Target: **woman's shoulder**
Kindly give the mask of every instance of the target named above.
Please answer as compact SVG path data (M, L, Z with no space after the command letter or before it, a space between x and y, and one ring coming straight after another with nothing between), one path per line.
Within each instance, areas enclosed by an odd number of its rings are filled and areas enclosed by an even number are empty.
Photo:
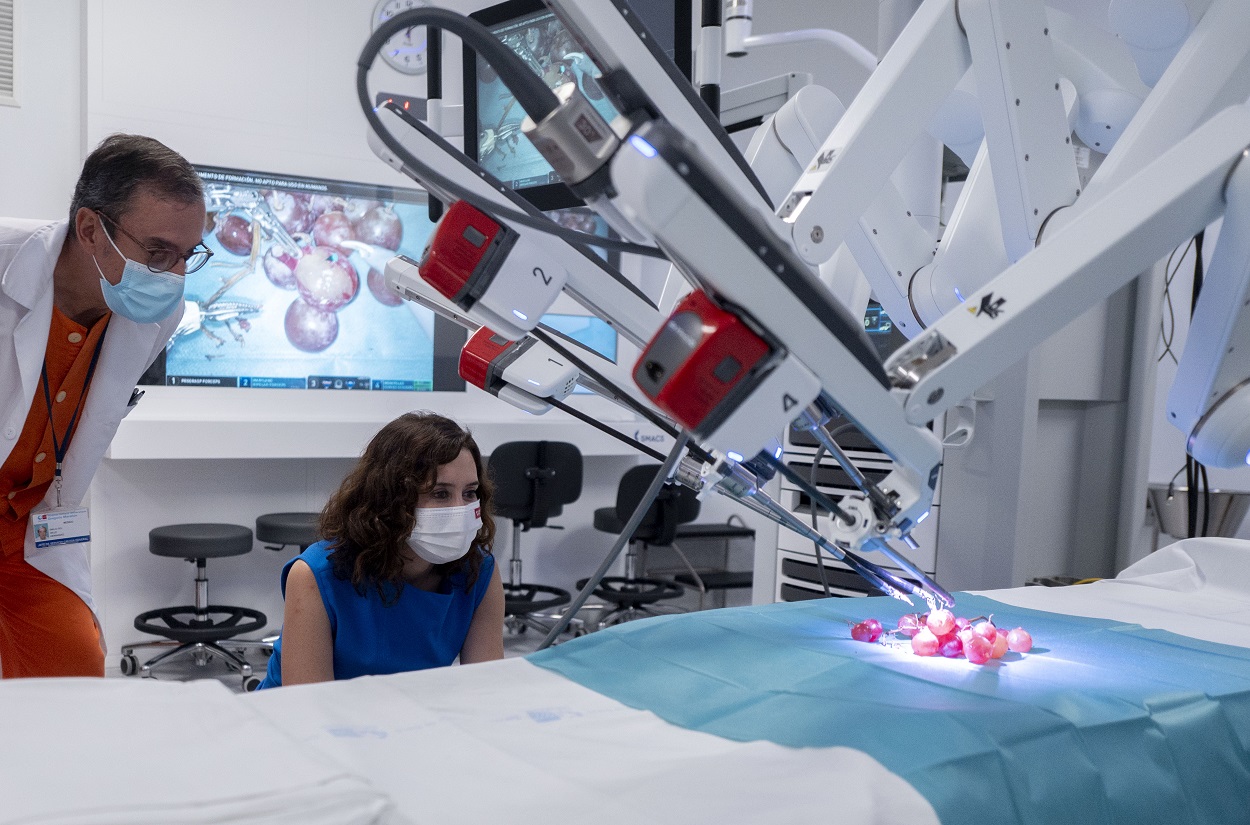
M331 556L333 552L331 542L323 540L315 543L287 562L286 567L288 571L295 562L300 561L304 562L315 574L319 574L332 568Z

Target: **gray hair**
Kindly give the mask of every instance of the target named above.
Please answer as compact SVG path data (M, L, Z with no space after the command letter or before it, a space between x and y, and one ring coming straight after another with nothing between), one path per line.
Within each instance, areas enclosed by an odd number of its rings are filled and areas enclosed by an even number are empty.
M113 220L119 220L130 207L132 198L138 189L145 188L163 198L189 204L203 200L203 189L199 176L185 158L155 139L141 135L115 134L104 139L86 159L75 188L69 212L71 225L79 209L84 207L100 211Z

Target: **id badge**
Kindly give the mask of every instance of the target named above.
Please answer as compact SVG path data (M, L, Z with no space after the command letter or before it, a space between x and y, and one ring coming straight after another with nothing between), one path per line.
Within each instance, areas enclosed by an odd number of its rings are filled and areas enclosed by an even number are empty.
M85 507L70 508L64 507L32 513L30 517L35 540L34 546L39 549L65 544L88 542L90 537L89 510Z

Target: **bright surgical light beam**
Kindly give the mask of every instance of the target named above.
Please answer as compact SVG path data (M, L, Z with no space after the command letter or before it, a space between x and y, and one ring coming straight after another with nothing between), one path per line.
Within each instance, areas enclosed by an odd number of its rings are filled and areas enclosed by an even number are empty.
M528 321L528 316L516 309L513 309L512 312L516 317L523 321Z

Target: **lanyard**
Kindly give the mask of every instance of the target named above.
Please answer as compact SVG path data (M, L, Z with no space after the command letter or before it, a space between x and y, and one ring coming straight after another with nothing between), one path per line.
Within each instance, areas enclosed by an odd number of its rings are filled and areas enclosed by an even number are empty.
M42 369L42 383L49 416L49 426L51 430L56 461L55 470L55 484L58 509L62 504L61 499L62 477L62 465L70 444L75 426L85 398L101 352L107 325L107 321L96 344L88 369L81 393L63 439L58 441L54 423L52 402L45 358Z

